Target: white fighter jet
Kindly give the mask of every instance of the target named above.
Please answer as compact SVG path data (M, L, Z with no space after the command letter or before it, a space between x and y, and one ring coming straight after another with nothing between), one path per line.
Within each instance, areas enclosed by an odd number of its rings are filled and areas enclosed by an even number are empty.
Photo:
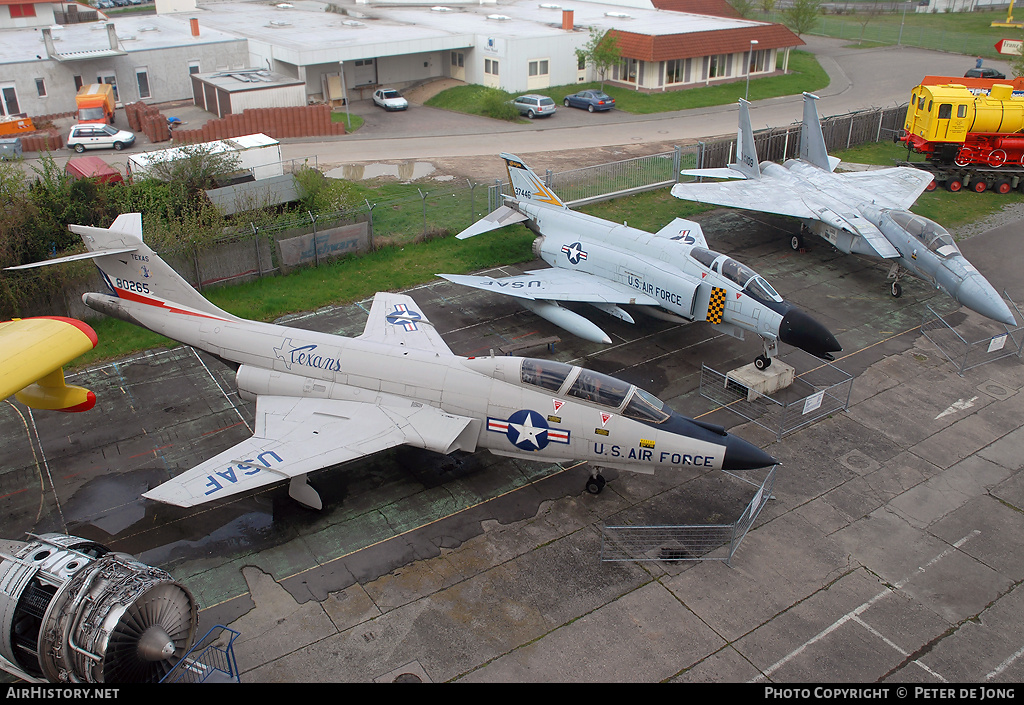
M560 305L565 302L585 303L631 324L635 320L621 305L631 305L653 317L680 322L705 321L741 340L746 330L761 337L765 352L754 360L759 369L767 368L778 351L778 340L830 361L841 346L826 328L803 311L786 302L766 280L750 268L729 257L709 249L699 223L677 218L655 234L571 210L517 157L502 153L516 197L506 197L505 204L456 236L463 239L520 221L539 235L533 246L535 254L552 267L536 270L524 275L497 279L489 277L441 274L437 276L459 284L512 296L527 309L587 341L611 344L611 338L592 321Z
M828 155L815 105L816 96L805 92L799 157L780 164L758 161L747 101L740 99L736 162L725 168L683 170L684 175L737 179L741 181L676 184L671 193L680 199L800 218L802 224L800 234L793 234L790 245L796 250L803 249L803 232L814 232L842 252L864 255L892 261L889 275L893 297L902 295L900 279L907 271L954 298L963 305L1010 328L1016 325L1014 316L994 288L961 253L951 235L940 225L908 210L933 179L928 172L903 166L849 173L834 173L840 159Z
M589 461L593 472L586 489L595 495L605 486L600 467L646 473L688 466L732 470L768 467L776 462L768 453L718 427L681 416L650 393L620 379L559 362L515 357L462 357L454 355L409 295L377 293L363 334L352 338L241 319L209 303L143 242L141 215L124 213L108 229L73 225L69 229L81 235L90 252L26 266L35 266L92 257L110 291L82 296L88 306L207 352L237 367L236 380L241 397L256 403L254 436L143 494L147 498L185 507L220 499L282 480L290 480L290 496L309 507L322 508L320 497L307 482L307 473L403 444L442 453L486 449L499 455L549 462Z

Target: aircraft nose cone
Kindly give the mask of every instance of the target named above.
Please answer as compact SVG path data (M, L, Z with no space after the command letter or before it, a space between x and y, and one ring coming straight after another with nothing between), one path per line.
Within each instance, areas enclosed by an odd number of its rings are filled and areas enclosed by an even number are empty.
M730 434L726 440L726 448L723 461L723 470L746 470L766 467L777 464L777 460L753 444L738 437Z
M979 274L970 274L961 284L957 290L955 297L961 304L982 315L1011 327L1016 327L1016 321L1008 306L988 281Z
M828 360L834 359L831 353L842 349L835 337L826 327L803 311L794 307L786 313L780 325L779 334L779 339L785 343L801 349L817 357Z

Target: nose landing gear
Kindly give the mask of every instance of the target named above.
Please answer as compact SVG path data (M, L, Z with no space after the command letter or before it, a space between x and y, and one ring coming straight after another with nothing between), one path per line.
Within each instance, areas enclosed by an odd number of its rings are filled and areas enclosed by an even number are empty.
M607 480L598 472L597 471L587 480L586 487L587 492L593 495L599 494L605 486Z

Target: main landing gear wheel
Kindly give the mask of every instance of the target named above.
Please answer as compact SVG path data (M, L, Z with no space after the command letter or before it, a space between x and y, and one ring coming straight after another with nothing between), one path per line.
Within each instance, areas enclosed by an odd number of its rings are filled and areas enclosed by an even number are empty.
M798 234L792 236L790 244L792 249L795 251L801 251L804 247L804 242L802 234Z
M755 358L754 363L755 367L759 370L764 370L771 366L772 361L770 357L763 355L761 355Z
M599 494L605 486L606 482L602 475L598 474L588 479L586 486L587 492L593 495Z
M897 298L901 296L902 292L902 288L899 282L893 282L891 286L891 292L892 296Z

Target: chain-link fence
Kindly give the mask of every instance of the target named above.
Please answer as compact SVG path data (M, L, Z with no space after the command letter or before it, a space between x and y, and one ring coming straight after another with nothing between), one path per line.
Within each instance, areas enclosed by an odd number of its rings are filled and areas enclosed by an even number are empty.
M248 223L237 227L214 245L200 250L188 245L162 248L160 254L198 289L281 273L291 268L282 254L281 241L306 238L290 247L299 252L291 261L314 267L338 257L388 245L401 246L432 237L456 234L501 205L510 185L500 181L487 184L466 180L406 186L407 193L373 201L366 200L347 210L327 213L291 212L265 224ZM735 139L727 138L678 147L672 151L560 172L545 172L544 181L565 203L576 206L668 186L679 180L681 169L722 167L734 160ZM890 139L893 131L901 128L906 107L862 111L821 121L828 150L833 151L864 143ZM21 315L46 315L91 316L91 312L78 303L78 292L95 290L99 280L85 279L66 287L50 300L21 303ZM799 124L754 133L760 160L782 161L799 155ZM356 236L341 229L359 225L366 233ZM17 280L12 277L7 283L17 297Z

